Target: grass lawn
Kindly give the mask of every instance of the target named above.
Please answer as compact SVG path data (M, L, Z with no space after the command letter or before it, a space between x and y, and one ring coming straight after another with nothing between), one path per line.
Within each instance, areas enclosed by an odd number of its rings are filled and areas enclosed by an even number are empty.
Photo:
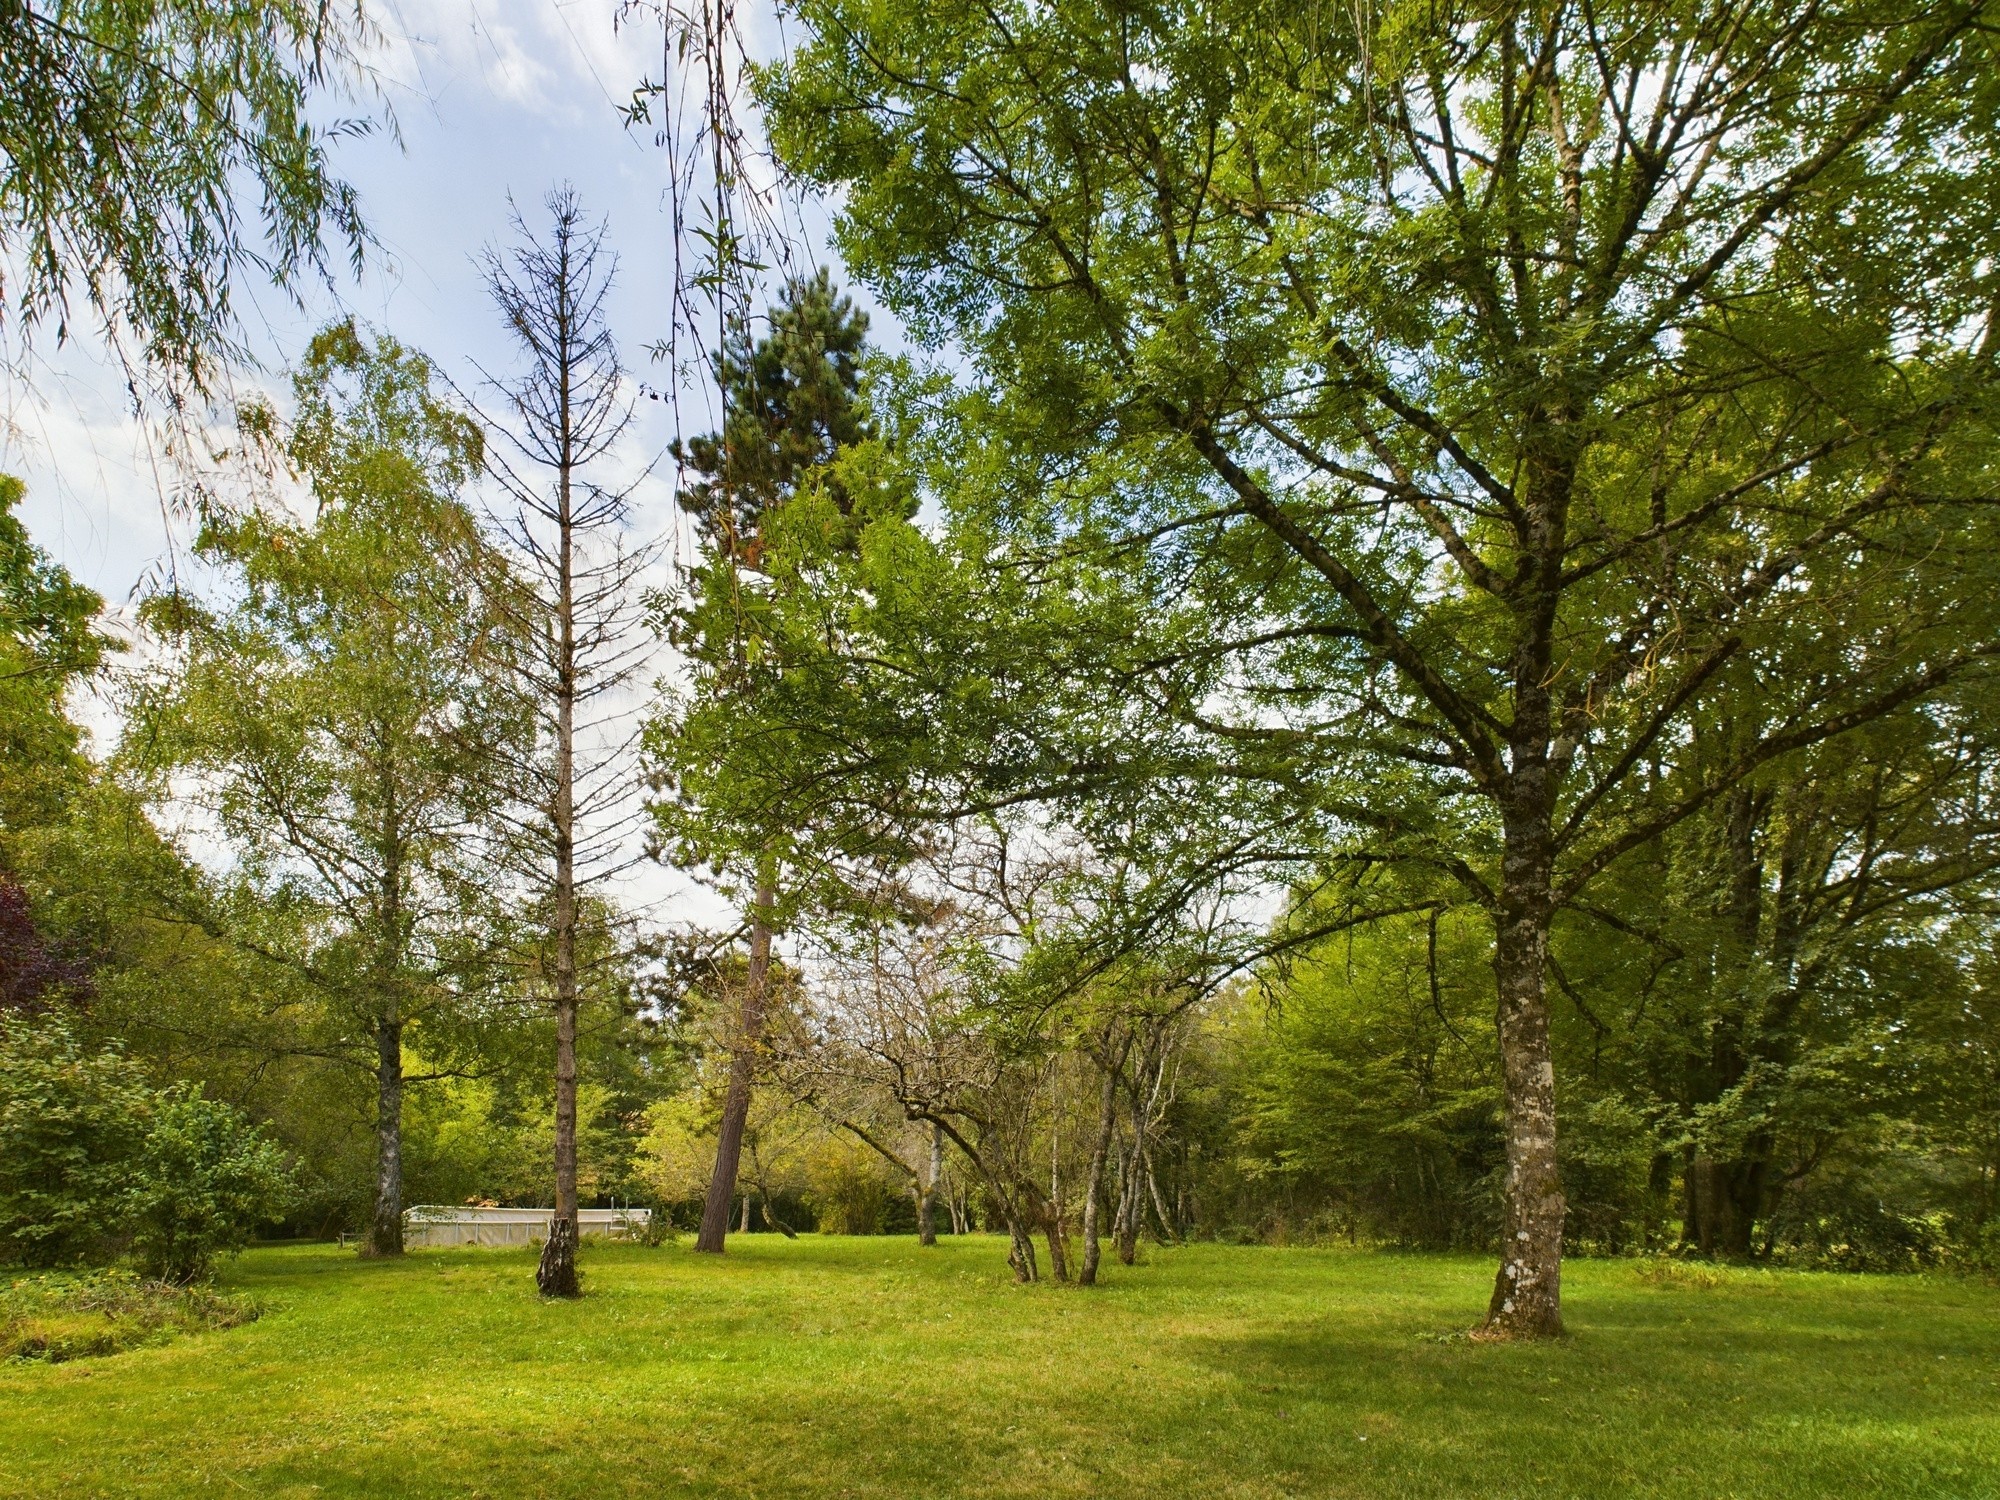
M924 1251L904 1240L754 1236L715 1261L682 1248L590 1247L585 1302L538 1302L528 1251L429 1251L383 1266L321 1247L256 1250L231 1265L225 1281L264 1304L258 1322L104 1358L0 1365L0 1495L356 1496L1180 1497L1649 1496L1721 1497L2000 1496L2000 1291L1950 1281L1732 1272L1714 1286L1650 1285L1630 1262L1574 1262L1565 1272L1570 1337L1551 1347L1480 1346L1450 1336L1480 1312L1491 1268L1478 1259L1208 1246L1158 1252L1094 1292L1008 1282L1001 1239L978 1237Z

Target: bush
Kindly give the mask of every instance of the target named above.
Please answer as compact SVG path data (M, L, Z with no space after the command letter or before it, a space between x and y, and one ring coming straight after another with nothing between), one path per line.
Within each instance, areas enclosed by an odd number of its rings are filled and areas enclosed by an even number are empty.
M281 1153L238 1112L191 1089L154 1091L139 1068L116 1049L87 1051L61 1016L0 1018L0 1257L40 1268L108 1258L127 1247L148 1274L183 1284L207 1274L217 1253L240 1247L256 1224L281 1214L292 1187Z
M280 1150L235 1109L204 1097L198 1087L160 1096L140 1155L127 1209L133 1254L146 1274L178 1285L206 1278L217 1254L241 1248L256 1225L283 1215L294 1188Z
M60 1017L0 1017L0 1256L33 1266L56 1266L99 1254L120 1235L127 1207L133 1161L143 1146L153 1097L139 1068L115 1050L87 1053Z

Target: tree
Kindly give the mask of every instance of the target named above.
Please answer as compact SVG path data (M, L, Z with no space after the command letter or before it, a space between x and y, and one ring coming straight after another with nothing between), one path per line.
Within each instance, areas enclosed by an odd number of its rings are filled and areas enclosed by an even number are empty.
M0 836L58 817L63 803L85 777L82 734L67 712L68 693L97 673L113 643L97 623L104 603L33 542L14 512L25 494L25 485L11 476L0 475Z
M768 1002L771 950L788 850L810 841L810 822L773 818L735 759L783 757L796 747L792 736L755 731L756 699L786 672L787 654L769 641L790 585L810 584L800 558L771 555L780 514L806 491L845 518L855 509L835 461L874 436L860 391L866 320L822 273L788 283L761 338L740 321L718 355L717 379L723 400L723 430L688 441L676 454L692 477L679 498L698 526L704 551L670 620L674 640L691 659L693 681L658 717L649 734L656 773L676 794L654 802L655 823L682 863L704 862L739 876L750 889L750 953L715 1161L696 1249L723 1252ZM821 543L841 546L843 527Z
M0 6L0 245L17 277L0 291L24 333L53 317L58 341L74 332L71 298L79 291L107 325L131 328L158 367L197 376L233 342L232 286L246 266L289 286L302 271L322 269L329 230L358 257L365 235L355 193L328 170L327 141L361 128L351 122L318 125L309 115L314 94L355 75L352 46L366 32L359 10L321 0L253 0L248 4L146 0L8 0ZM238 203L238 190L253 186L259 199L255 228Z
M205 1097L197 1086L161 1093L152 1106L144 1145L133 1165L127 1212L134 1254L148 1275L182 1285L207 1278L217 1255L241 1249L258 1225L279 1218L285 1211L294 1185L281 1152L232 1106Z
M91 778L81 732L67 710L70 690L94 677L114 643L97 626L103 601L35 545L13 512L26 491L19 480L0 474L0 1009L34 1005L60 992L87 989L90 965L75 943L43 930L21 877L31 831L62 823Z
M792 167L842 194L838 237L848 263L929 337L957 337L978 365L993 443L1015 455L1019 477L976 517L1003 558L1083 557L1154 605L1137 641L1088 680L1171 747L1185 785L1207 784L1208 854L1184 840L1181 888L1203 868L1346 883L1365 917L1371 870L1407 865L1451 878L1489 923L1507 1132L1501 1263L1484 1327L1494 1337L1557 1333L1563 1223L1549 998L1549 932L1619 862L1798 754L1986 671L1992 648L1992 423L2000 329L1990 291L2000 167L1991 148L2000 93L1988 7L1885 4L1377 6L1342 19L1257 1L1194 13L1057 5L871 7L860 0L806 0L807 42L763 79L776 144ZM1129 789L1161 773L1100 734L1041 768L1043 784ZM1706 754L1729 694L1749 690L1768 711L1723 753ZM1813 642L1866 645L1850 671L1791 674Z
M639 475L608 486L599 478L631 421L618 354L603 313L616 262L604 253L604 227L590 228L573 190L549 194L550 237L538 241L516 217L519 245L508 254L486 253L487 287L526 360L525 374L501 386L507 414L497 425L514 457L493 454L492 469L515 508L506 528L528 586L508 604L525 647L518 686L537 730L516 770L533 815L516 830L526 873L547 913L547 945L541 964L555 1014L555 1205L536 1280L544 1296L576 1297L576 1055L579 994L579 898L622 866L624 837L637 814L629 809L628 759L635 735L622 729L617 694L645 664L648 643L635 631L641 607L637 584L652 552L624 543L631 491Z
M237 593L215 610L177 593L149 599L143 615L175 652L140 682L131 702L126 752L155 777L186 776L232 847L247 890L233 934L299 971L325 1007L295 1046L365 1069L375 1081L376 1170L368 1250L385 1256L402 1251L402 1117L405 1086L404 1051L412 1026L435 1031L434 1058L448 1052L453 1014L465 1008L468 975L476 979L491 895L484 837L496 812L496 750L522 727L504 681L513 646L496 606L500 570L457 492L477 471L483 446L479 428L435 393L428 361L391 339L342 322L316 336L293 382L298 412L285 432L267 410L246 413L246 432L274 444L310 487L318 514L306 523L270 506L210 516L196 553L226 571Z

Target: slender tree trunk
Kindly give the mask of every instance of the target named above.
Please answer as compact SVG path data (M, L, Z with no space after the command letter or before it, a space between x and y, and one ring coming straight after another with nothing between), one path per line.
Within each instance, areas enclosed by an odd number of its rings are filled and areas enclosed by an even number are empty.
M1102 1079L1098 1128L1090 1160L1085 1188L1082 1228L1083 1239L1082 1262L1078 1275L1079 1285L1095 1285L1101 1256L1099 1224L1105 1167L1115 1127L1118 1075L1116 1068L1107 1068Z
M1176 1217L1167 1210L1161 1195L1156 1175L1152 1166L1150 1148L1142 1157L1142 1177L1147 1188L1159 1228L1162 1244L1177 1242L1179 1237Z
M1057 1282L1067 1283L1070 1279L1063 1217L1055 1204L1051 1202L1044 1217L1045 1237L1049 1251L1051 1274Z
M402 1205L402 1109L403 1077L400 1022L386 1016L376 1022L378 1104L376 1127L376 1176L374 1202L366 1253L371 1256L397 1256L404 1252Z
M549 1237L545 1242L537 1273L538 1290L546 1297L577 1297L581 1291L576 1261L578 1226L576 1103L576 1058L577 1006L573 991L565 1004L559 994L556 1017L555 1200Z
M1554 1077L1545 982L1552 865L1549 821L1545 798L1536 786L1506 811L1503 868L1494 956L1505 1109L1506 1169L1503 1197L1501 1262L1484 1327L1490 1335L1505 1337L1551 1337L1561 1333L1560 1284L1564 1207L1557 1162Z
M749 1234L751 1226L752 1194L747 1190L741 1196L741 1206L738 1227L739 1234Z
M935 1221L935 1197L943 1165L942 1133L933 1123L925 1171L920 1183L917 1200L918 1229L920 1245L928 1247L936 1246L937 1240Z
M575 712L578 686L575 593L574 521L570 421L569 366L564 364L561 375L562 461L558 475L558 535L555 664L556 734L551 826L554 848L553 974L556 1035L554 1150L555 1199L550 1231L537 1270L537 1286L544 1297L577 1297L582 1292L575 1258L578 1249L576 1047L579 999L576 961L577 911L575 869Z
M768 916L775 902L774 882L767 876L760 884L752 928L751 949L739 1025L724 1102L715 1165L704 1206L704 1213L695 1248L699 1252L722 1254L737 1180L762 1027L772 936Z
M1033 1240L1018 1211L1010 1207L1005 1212L1010 1241L1008 1263L1014 1272L1017 1282L1025 1284L1039 1280L1039 1270Z
M1121 1156L1121 1185L1119 1206L1113 1231L1120 1264L1128 1266L1135 1264L1140 1220L1142 1215L1140 1177L1140 1146L1137 1138Z

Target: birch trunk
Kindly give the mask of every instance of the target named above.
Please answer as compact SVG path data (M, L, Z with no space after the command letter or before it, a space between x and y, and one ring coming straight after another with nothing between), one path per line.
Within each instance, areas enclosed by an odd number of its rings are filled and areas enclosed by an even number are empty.
M384 1017L376 1025L378 1103L376 1126L376 1176L374 1200L366 1253L376 1257L401 1255L404 1251L402 1206L402 1106L403 1078L400 1022Z

